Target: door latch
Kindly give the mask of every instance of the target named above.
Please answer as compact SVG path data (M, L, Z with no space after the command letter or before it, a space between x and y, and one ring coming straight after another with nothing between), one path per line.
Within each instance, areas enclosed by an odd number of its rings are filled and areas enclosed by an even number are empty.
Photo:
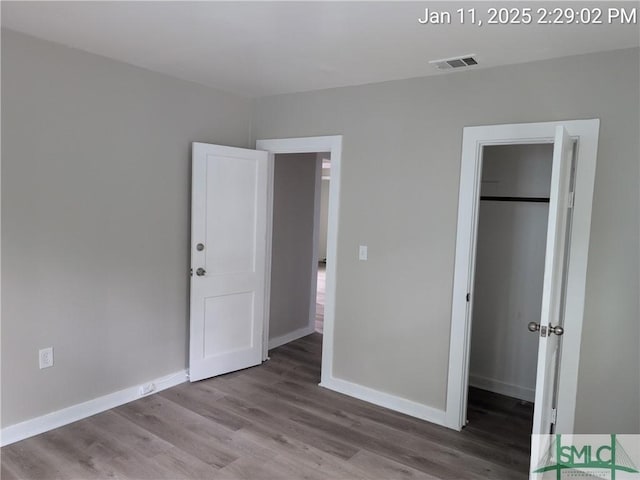
M528 331L535 332L540 331L540 337L546 337L548 332L549 335L554 334L560 336L564 334L564 330L562 326L542 326L536 322L528 322Z
M529 322L527 327L529 331L534 332L540 332L540 336L542 337L546 337L547 335L547 327L545 326L541 326L539 323L535 322Z

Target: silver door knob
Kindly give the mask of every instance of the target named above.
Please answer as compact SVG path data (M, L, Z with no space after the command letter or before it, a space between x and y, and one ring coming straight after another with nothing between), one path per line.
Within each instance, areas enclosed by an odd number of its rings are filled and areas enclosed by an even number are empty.
M204 276L206 273L205 269L201 267L196 270L196 275L199 276Z
M527 327L530 332L535 332L540 330L540 324L532 321L533 322L529 322Z
M549 332L552 333L557 334L555 335L560 336L564 334L564 330L563 327L559 326L550 326L549 328Z

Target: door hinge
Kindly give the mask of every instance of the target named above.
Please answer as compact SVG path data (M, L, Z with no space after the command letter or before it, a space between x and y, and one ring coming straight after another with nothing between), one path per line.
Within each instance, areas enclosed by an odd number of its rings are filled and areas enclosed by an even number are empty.
M574 207L574 203L575 195L573 191L571 192L569 192L568 204L568 208L572 208Z
M551 411L551 423L554 424L556 423L557 417L557 408L553 408Z
M467 293L466 296L466 302L470 302L470 293Z

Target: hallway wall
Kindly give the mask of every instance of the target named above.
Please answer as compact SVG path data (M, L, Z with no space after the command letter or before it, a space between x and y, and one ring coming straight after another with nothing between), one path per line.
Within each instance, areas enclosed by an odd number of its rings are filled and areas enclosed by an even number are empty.
M314 152L307 154L279 154L275 156L273 212L273 222L270 311L269 329L270 349L285 341L291 340L290 336L308 330L313 331L313 325L310 325L310 309L313 303L310 298L312 269L317 156Z

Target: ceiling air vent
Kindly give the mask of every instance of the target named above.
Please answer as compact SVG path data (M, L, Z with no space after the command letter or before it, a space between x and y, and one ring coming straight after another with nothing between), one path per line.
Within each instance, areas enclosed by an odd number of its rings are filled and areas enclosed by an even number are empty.
M478 64L474 54L462 56L436 60L428 62L433 65L440 70L448 70L460 68L473 66Z

